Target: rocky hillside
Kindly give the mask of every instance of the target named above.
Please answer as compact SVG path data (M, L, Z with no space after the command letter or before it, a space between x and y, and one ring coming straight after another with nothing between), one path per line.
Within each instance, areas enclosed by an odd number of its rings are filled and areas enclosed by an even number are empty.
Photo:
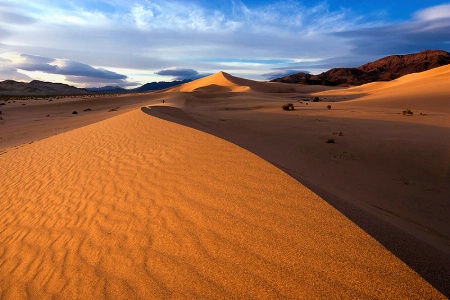
M299 73L271 80L275 82L294 83L339 86L346 86L359 85L376 81L389 81L411 73L420 72L424 71L445 65L450 64L450 53L439 50L426 50L419 53L404 55L396 55L385 57L376 61L368 63L356 68L334 68L318 75L314 75L303 73Z
M64 95L87 94L92 93L86 90L74 87L69 85L58 83L53 83L34 80L28 83L24 82L19 82L12 80L7 80L0 82L0 95Z

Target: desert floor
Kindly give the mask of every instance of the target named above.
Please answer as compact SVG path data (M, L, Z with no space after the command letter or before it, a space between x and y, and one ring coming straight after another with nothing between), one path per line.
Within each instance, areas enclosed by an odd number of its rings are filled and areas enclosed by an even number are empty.
M450 296L450 219L450 93L440 81L448 80L449 67L423 73L409 75L394 82L372 84L348 89L257 83L222 73L162 92L114 97L44 100L15 100L0 106L0 161L2 196L0 207L0 295L6 298L199 298L293 298L326 297L383 298L444 298ZM282 111L281 104L294 103L295 111ZM404 109L412 109L412 117L401 114ZM312 96L320 96L321 102L310 102ZM417 84L428 79L431 85Z

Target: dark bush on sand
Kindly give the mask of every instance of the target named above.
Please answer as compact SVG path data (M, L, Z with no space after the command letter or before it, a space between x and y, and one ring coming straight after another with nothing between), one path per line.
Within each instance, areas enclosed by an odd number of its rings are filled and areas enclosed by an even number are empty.
M294 105L292 103L288 103L283 105L282 104L282 109L285 110L289 111L290 110L294 110Z

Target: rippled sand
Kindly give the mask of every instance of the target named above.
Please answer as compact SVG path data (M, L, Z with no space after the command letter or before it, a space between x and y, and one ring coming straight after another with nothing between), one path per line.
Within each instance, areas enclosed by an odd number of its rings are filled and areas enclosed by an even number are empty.
M318 297L387 298L438 298L443 297L429 284L367 234L307 188L264 160L237 146L203 132L156 118L161 108L137 110L2 153L0 161L2 195L0 205L0 296L6 299L35 298L93 299L204 298L314 298Z

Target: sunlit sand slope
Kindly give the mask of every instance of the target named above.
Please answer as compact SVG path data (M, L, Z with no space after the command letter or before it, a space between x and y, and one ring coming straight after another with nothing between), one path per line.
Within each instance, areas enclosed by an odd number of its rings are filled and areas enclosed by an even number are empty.
M447 65L423 72L410 74L389 82L377 82L338 91L337 94L346 95L356 95L360 94L362 98L348 102L355 105L366 105L375 107L413 109L417 109L450 113L450 65ZM336 91L326 91L318 95L336 95Z
M413 298L436 299L442 296L414 272L324 201L293 179L255 155L211 135L159 119L138 109L113 118L6 152L0 156L0 185L2 189L0 207L0 297L7 299L46 299L53 297L67 299L204 298L341 298ZM146 112L156 115L165 108L158 108Z

